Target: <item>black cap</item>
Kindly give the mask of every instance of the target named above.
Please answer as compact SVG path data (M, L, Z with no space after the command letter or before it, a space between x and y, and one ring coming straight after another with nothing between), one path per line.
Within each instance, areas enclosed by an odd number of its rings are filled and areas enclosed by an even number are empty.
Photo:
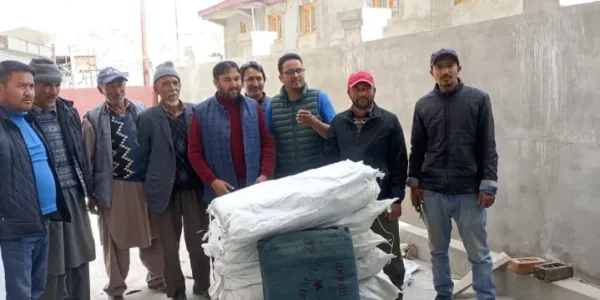
M460 64L458 56L455 50L452 49L442 48L431 55L430 65L432 66L434 65L436 61L443 57L449 57L456 61L457 64Z

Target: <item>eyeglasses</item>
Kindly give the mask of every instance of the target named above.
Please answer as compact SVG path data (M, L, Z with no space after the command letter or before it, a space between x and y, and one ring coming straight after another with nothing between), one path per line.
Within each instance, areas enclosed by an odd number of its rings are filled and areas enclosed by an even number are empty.
M304 68L298 68L296 69L289 69L283 72L283 73L287 75L292 76L295 74L301 75L304 74L305 70Z

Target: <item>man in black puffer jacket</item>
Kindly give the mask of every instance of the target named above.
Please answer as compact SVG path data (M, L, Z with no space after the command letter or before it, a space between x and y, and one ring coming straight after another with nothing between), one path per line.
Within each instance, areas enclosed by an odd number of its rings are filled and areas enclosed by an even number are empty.
M474 278L473 286L479 300L495 300L496 289L492 277L492 261L487 243L486 222L486 211L494 202L497 189L497 168L498 156L496 150L493 115L489 95L483 91L464 85L458 77L461 68L456 51L449 49L442 49L431 55L431 73L437 84L433 90L417 102L414 114L411 138L411 152L409 160L409 176L407 183L411 188L411 201L418 212L422 212L429 233L435 288L437 292L437 300L452 299L453 285L450 275L448 252L451 234L451 218L455 219L470 261Z
M2 61L0 65L0 175L0 245L6 276L6 299L17 300L38 300L45 289L48 260L48 244L49 220L59 220L70 221L70 215L59 185L53 158L41 132L32 117L28 112L32 107L34 95L34 72L29 66L16 61Z

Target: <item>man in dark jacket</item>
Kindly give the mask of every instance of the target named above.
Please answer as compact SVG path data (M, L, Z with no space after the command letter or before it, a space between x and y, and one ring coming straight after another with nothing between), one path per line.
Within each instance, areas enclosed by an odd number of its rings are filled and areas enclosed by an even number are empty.
M396 115L376 105L374 101L376 90L373 77L369 72L357 71L350 76L348 82L348 94L352 101L351 108L335 116L330 126L328 138L325 144L326 158L329 163L343 160L362 161L367 165L380 170L385 173L385 177L380 182L381 191L378 199L398 198L398 200L392 205L391 212L380 215L372 226L372 230L387 239L391 245L385 244L380 245L381 249L398 257L383 270L401 288L405 272L400 249L398 217L402 214L401 203L405 196L405 185L408 163L406 147L402 128Z
M495 299L496 290L492 276L492 261L487 243L486 222L486 209L493 205L497 188L497 168L498 156L496 150L493 115L489 95L483 91L464 85L458 77L461 68L456 51L449 49L442 49L432 54L430 62L431 74L436 81L435 89L418 101L415 107L412 130L409 176L407 183L411 189L411 200L417 211L422 213L429 233L434 279L434 285L438 295L436 299L452 299L453 287L449 263L448 252L451 235L451 217L455 220L472 266L473 280L473 287L477 294L477 299L484 300Z
M44 290L48 263L48 241L49 219L70 221L70 215L64 200L55 169L53 158L45 141L33 118L28 113L32 106L34 98L34 71L27 65L14 61L2 61L0 65L0 174L0 230L0 245L6 276L5 281L6 285L7 299L16 300L39 300Z
M204 253L202 246L202 231L208 230L209 218L207 211L207 204L202 201L202 183L196 174L188 158L188 131L193 113L193 105L181 101L179 97L181 86L180 78L172 62L165 62L157 67L154 77L154 91L161 99L160 104L141 112L137 120L138 128L138 139L143 165L147 167L144 186L148 208L153 214L161 245L164 264L164 273L167 297L178 300L186 299L185 277L182 272L179 257L179 246L183 227L186 246L189 253L191 270L194 281L194 293L208 295L207 291L210 285L210 260Z
M71 215L71 222L51 222L50 226L48 270L48 275L45 291L41 299L47 300L62 299L74 299L89 300L91 296L90 291L89 262L95 260L95 245L85 199L86 194L92 197L91 189L92 184L85 154L83 148L80 117L72 102L58 97L63 74L52 60L45 58L34 58L30 64L35 73L35 95L32 113L45 139L48 143L49 149L56 163L55 167L64 198Z
M251 61L241 66L240 70L242 83L247 97L249 97L257 101L260 105L264 112L267 105L271 100L264 91L264 87L266 80L266 75L262 66L256 62Z

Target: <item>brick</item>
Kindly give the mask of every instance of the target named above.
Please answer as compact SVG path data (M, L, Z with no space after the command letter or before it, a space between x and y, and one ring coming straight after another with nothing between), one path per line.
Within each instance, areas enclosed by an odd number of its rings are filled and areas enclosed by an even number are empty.
M534 266L534 277L540 280L548 282L552 282L562 280L573 277L574 274L573 267L559 262L548 262L543 264Z
M508 269L518 274L534 274L534 266L537 265L542 264L546 262L543 258L533 257L524 257L520 258L515 258L510 261L508 265Z

